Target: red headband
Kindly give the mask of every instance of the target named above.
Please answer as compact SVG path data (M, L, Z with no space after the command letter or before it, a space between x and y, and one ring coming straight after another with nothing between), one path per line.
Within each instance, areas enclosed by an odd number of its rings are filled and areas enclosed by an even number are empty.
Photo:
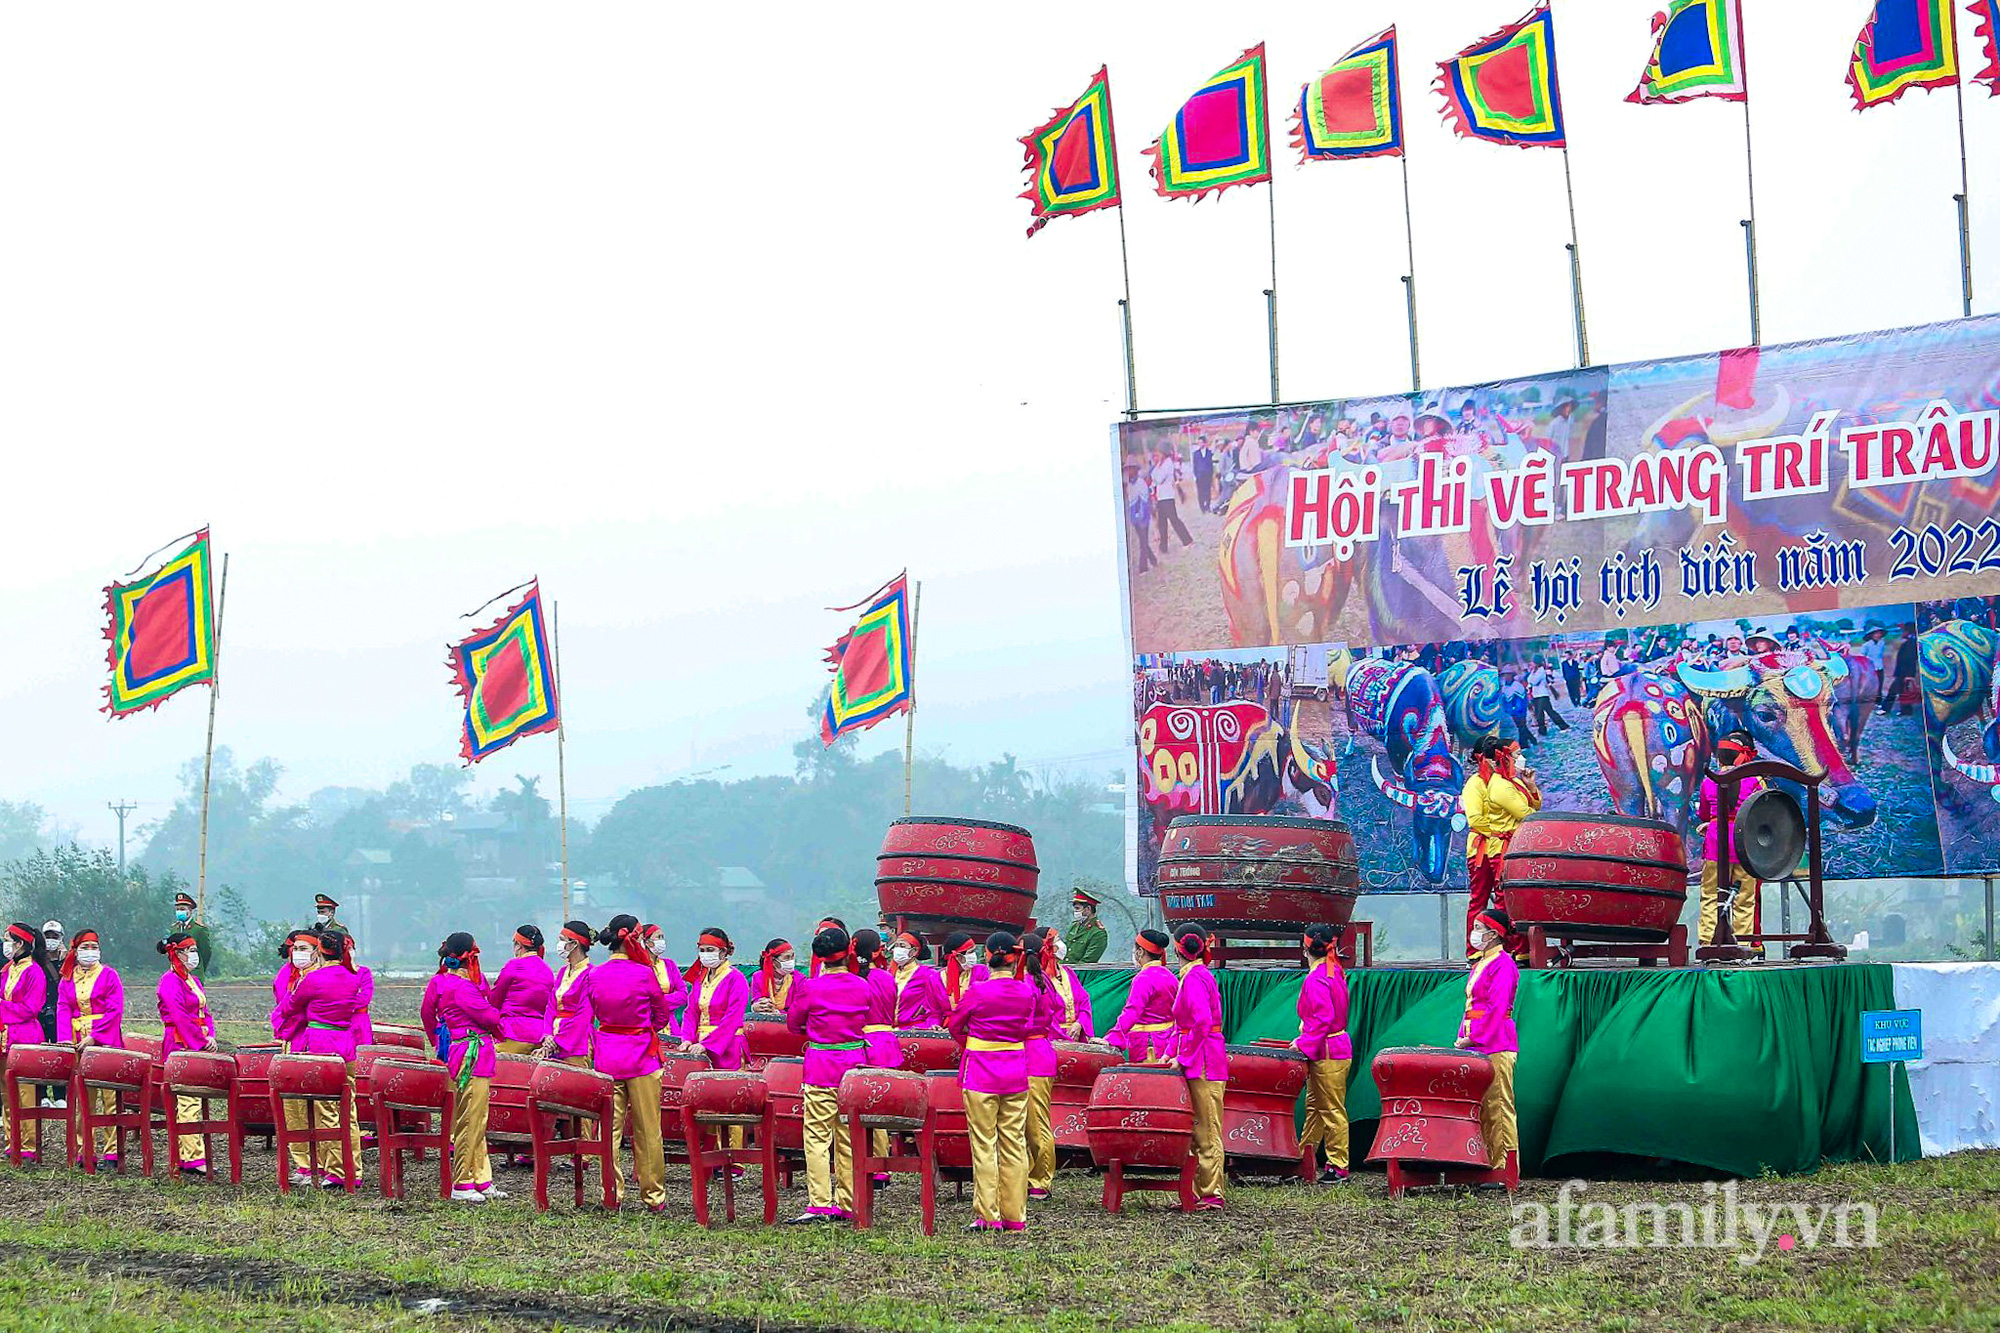
M729 941L719 936L705 932L698 936L698 947L711 947L726 951L731 947Z
M80 932L73 938L71 947L65 956L61 971L62 978L68 979L73 978L78 949L85 943L98 944L98 935L93 930L85 930Z
M650 966L651 960L644 945L641 931L630 926L617 931L617 938L626 957L630 961Z
M1142 935L1135 937L1135 943L1140 950L1156 958L1164 958L1165 952L1164 947L1156 944Z
M1474 925L1483 925L1500 936L1504 936L1510 933L1509 929L1503 926L1486 912L1481 912L1474 919Z
M542 944L517 931L512 936L514 943L522 947L532 949L536 955L540 956L544 955L544 948Z
M1205 963L1209 961L1209 944L1206 936L1189 931L1176 938L1175 944L1176 952L1185 960L1191 962L1199 960ZM1191 939L1200 939L1200 949L1190 953L1186 942Z
M8 935L22 941L32 949L33 945L38 937L31 929L25 929L17 924L8 926Z
M561 931L560 935L580 945L587 951L594 941L588 936L577 932L565 926Z
M903 945L911 948L913 952L920 952L922 946L920 940L912 934L905 932L897 935L893 943L897 945Z

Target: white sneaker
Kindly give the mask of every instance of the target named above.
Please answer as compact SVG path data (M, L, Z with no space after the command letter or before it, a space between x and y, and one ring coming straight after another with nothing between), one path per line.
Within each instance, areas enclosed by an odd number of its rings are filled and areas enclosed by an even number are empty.
M317 1179L312 1171L301 1169L295 1169L291 1174L290 1183L295 1186L312 1186L317 1183Z
M484 1191L480 1191L485 1198L492 1199L503 1199L509 1197L509 1193L495 1186L491 1186Z
M487 1196L473 1187L454 1187L449 1197L451 1202L460 1203L479 1204L485 1202Z

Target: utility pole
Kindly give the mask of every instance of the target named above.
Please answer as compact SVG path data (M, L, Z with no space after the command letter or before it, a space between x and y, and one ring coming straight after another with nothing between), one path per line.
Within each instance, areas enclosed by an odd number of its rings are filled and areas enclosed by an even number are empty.
M136 803L122 802L107 803L107 807L117 816L119 829L118 842L118 870L121 883L124 879L126 871L126 848L125 831L127 815L136 809Z

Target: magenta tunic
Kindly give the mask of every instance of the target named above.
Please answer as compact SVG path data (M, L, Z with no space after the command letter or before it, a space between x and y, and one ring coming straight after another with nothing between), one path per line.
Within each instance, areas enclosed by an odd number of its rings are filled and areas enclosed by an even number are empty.
M716 976L703 978L698 982L690 981L690 999L682 1010L674 1030L679 1040L700 1044L715 1069L739 1070L748 1048L742 1030L748 1003L748 983L742 972L732 966L724 965Z
M688 1000L688 987L676 963L671 958L653 959L653 969L665 1000L667 1016L659 1025L661 1030L670 1029L674 1016Z
M290 991L295 983L296 974L289 960L281 964L272 981L273 1006L268 1019L275 1029L279 1014Z
M1518 987L1519 968L1512 956L1503 950L1473 967L1467 983L1467 1002L1459 1036L1465 1048L1487 1054L1518 1051L1518 1037L1512 1013Z
M1344 972L1335 959L1331 966L1323 962L1312 967L1301 986L1297 1007L1300 1023L1300 1036L1292 1043L1294 1048L1311 1060L1352 1059L1352 1040L1346 1030L1349 1007L1349 994Z
M539 1045L548 1035L554 1012L555 978L547 963L538 955L525 955L510 959L502 968L490 987L488 999L501 1018L501 1040Z
M912 962L907 969L891 973L896 992L895 1026L901 1029L934 1029L942 1027L949 1008L942 977L936 968Z
M867 1065L880 1068L899 1068L901 1064L901 1049L896 1037L896 1015L898 1000L893 976L887 967L872 967L865 979L869 989L869 998L864 1020L864 1037L867 1044Z
M590 998L596 1029L593 1052L593 1067L620 1082L658 1072L662 1067L658 1035L672 1020L668 997L663 991L655 968L617 955L591 969ZM672 980L681 981L676 969Z
M988 979L991 975L989 967L983 963L977 963L962 971L960 979L960 993L958 1000L954 1000L949 991L948 978L941 970L940 977L941 989L945 997L946 1014L960 1001L973 985Z
M48 978L44 970L30 957L0 968L0 1051L15 1044L44 1042L39 1016L47 995Z
M802 1082L813 1087L837 1087L846 1070L868 1064L864 1027L873 990L868 981L851 972L842 970L795 980L786 1019L789 1030L807 1037Z
M162 1059L180 1050L203 1050L214 1035L215 1026L200 984L191 978L185 979L170 969L161 978L156 991L156 999L163 1026Z
M1094 1038L1093 1019L1089 994L1075 970L1066 965L1059 965L1059 975L1051 981L1049 1037L1054 1041L1090 1041Z
M947 1028L964 1049L960 1078L963 1091L999 1095L1026 1092L1030 1075L1027 1045L1031 1038L1047 1029L1049 1005L1054 999L1029 980L1009 976L990 976L969 988L947 1020ZM982 1043L996 1043L1004 1049L978 1049Z
M554 1038L552 1057L561 1060L590 1056L594 1021L591 999L591 980L595 968L588 963L573 973L567 968L553 980L551 1030Z
M775 1000L776 1006L780 1012L784 1012L796 991L797 973L785 974L779 973L775 974L779 997ZM772 998L764 970L760 967L751 978L751 997L752 1001Z
M58 989L58 1040L76 1041L87 1035L98 1045L123 1049L122 1019L124 1010L122 982L117 971L101 963L94 974L88 993L88 1009L80 1006L77 977L61 979ZM76 1030L76 1020L86 1011L93 1016L86 1032Z
M1218 984L1209 968L1202 962L1188 964L1180 979L1173 1010L1175 1024L1173 1054L1188 1078L1220 1082L1227 1082L1227 1058L1222 1028L1223 1015Z
M355 1058L354 1022L360 991L360 977L339 964L324 964L307 972L285 1000L273 1025L274 1035L288 1042L291 1053L337 1055L350 1062Z
M352 1026L353 1039L357 1047L375 1044L371 1010L375 987L375 980L371 969L362 966L356 968L357 986L357 1007Z
M419 1010L426 1032L434 1032L441 1022L448 1034L447 1066L462 1085L467 1078L492 1078L497 1062L494 1041L500 1035L501 1019L481 988L467 978L443 971L430 978ZM464 1068L475 1034L480 1039L469 1075Z
M1173 1051L1172 1030L1177 987L1174 975L1163 963L1149 963L1139 969L1130 988L1127 1001L1106 1041L1109 1045L1126 1051L1128 1059L1135 1063L1162 1061Z

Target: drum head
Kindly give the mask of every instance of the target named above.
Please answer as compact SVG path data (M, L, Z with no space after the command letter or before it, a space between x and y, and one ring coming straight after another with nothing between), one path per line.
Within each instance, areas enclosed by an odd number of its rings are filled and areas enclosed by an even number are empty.
M1739 809L1735 817L1733 847L1738 863L1760 880L1782 879L1795 875L1807 848L1807 829L1804 815L1796 799L1784 791L1766 788L1753 794Z

